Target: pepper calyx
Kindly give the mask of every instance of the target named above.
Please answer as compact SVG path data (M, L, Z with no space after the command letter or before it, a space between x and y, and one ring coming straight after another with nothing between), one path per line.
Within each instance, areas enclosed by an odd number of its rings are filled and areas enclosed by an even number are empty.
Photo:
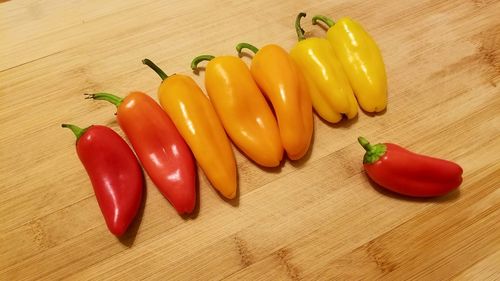
M384 144L380 143L375 145L371 145L364 137L358 137L358 141L361 145L366 151L366 152L363 158L363 163L366 164L372 164L378 161L385 154L387 150L387 146Z

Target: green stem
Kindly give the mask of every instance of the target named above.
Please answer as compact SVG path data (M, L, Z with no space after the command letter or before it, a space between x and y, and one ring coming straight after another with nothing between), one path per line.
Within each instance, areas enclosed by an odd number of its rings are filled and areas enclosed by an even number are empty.
M322 15L317 15L312 18L312 24L315 25L316 25L318 20L326 24L329 28L336 24L335 23L332 19Z
M364 137L358 137L358 141L361 145L366 151L366 152L363 158L363 163L368 164L372 164L376 162L385 154L387 150L387 146L385 144L381 144L381 143L375 145L371 145Z
M164 80L168 78L168 75L160 68L154 63L150 60L146 58L142 60L142 63L148 66L152 69L159 75L162 80Z
M113 104L118 108L123 101L123 98L107 93L96 93L94 94L84 94L86 95L86 99L103 100L105 100Z
M372 151L373 149L373 148L369 142L366 138L360 136L359 138L358 136L358 141L364 149L368 152Z
M246 48L247 49L251 50L255 55L259 50L258 48L248 43L239 43L236 47L236 49L239 55L241 53L242 49Z
M65 128L69 128L75 135L77 139L77 140L86 132L89 127L85 128L81 128L75 125L69 124L61 124L61 127Z
M302 28L300 24L300 22L301 18L306 16L306 13L302 12L298 14L295 21L295 27L298 38L298 41L302 41L302 40L306 39L304 35L305 31Z
M198 64L202 61L209 61L215 58L214 56L210 55L201 55L194 58L191 63L191 69L194 70L196 69Z

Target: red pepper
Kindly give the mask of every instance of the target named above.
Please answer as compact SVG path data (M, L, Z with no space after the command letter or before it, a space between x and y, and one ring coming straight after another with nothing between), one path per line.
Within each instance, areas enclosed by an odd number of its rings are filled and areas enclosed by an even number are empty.
M357 139L366 151L363 161L365 170L370 178L379 185L391 191L405 195L417 197L430 197L443 195L457 188L461 184L463 171L461 167L455 163L448 161L418 154L409 151L395 144L388 143L372 145L362 136Z
M123 98L105 93L90 94L88 98L109 101L117 106L117 118L120 126L130 141L142 164L151 179L160 191L180 214L193 212L196 200L196 193L195 189L196 173L193 156L190 150L171 120L159 105L149 96L140 92L132 92L127 97Z
M108 127L95 125L82 129L76 126L63 123L62 127L71 129L77 138L76 146L78 155L86 170L90 178L100 208L110 232L117 236L121 236L126 230L136 215L141 203L143 188L143 177L141 168L133 152L124 140L115 132Z

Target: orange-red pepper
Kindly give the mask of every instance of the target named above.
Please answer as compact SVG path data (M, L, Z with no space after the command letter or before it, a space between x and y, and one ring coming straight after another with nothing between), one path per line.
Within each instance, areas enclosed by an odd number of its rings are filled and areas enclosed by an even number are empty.
M272 44L265 46L259 50L255 47L247 43L242 43L237 45L237 51L240 53L242 48L247 48L251 50L255 53L251 66L251 73L257 83L272 104L277 117L282 143L290 159L295 160L299 159L305 155L309 148L313 133L312 103L306 82L302 73L290 56L284 49L277 45Z

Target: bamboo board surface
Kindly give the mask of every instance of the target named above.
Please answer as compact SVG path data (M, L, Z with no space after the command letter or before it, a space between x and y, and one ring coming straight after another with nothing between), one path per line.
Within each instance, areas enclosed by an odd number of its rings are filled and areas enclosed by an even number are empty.
M376 279L399 280L500 280L500 275L500 29L500 2L484 0L433 1L270 1L258 0L228 1L58 1L54 0L32 1L0 1L0 280L106 279L125 280L149 279L172 280L371 280ZM199 208L191 218L181 218L147 178L147 196L138 218L124 238L118 239L108 232L84 170L76 155L73 134L60 128L60 123L67 122L79 125L106 124L124 136L115 120L113 105L83 100L82 92L109 91L122 96L132 90L142 90L155 98L160 79L140 62L145 56L153 60L170 73L189 73L189 62L197 54L234 54L234 44L245 40L258 46L276 42L289 50L295 42L293 23L296 14L302 10L308 12L308 19L303 21L309 36L323 36L325 31L308 23L311 16L318 13L334 17L349 16L361 22L379 44L387 67L389 87L389 107L383 115L370 116L361 112L356 120L329 126L316 117L313 148L305 159L294 163L287 161L278 169L260 169L235 150L238 164L240 193L238 199L229 203L221 199L199 170ZM413 200L383 191L371 185L361 167L363 151L355 140L360 134L375 142L395 142L414 151L456 161L464 168L464 182L459 190L441 198ZM195 79L202 86L204 75L202 71Z

